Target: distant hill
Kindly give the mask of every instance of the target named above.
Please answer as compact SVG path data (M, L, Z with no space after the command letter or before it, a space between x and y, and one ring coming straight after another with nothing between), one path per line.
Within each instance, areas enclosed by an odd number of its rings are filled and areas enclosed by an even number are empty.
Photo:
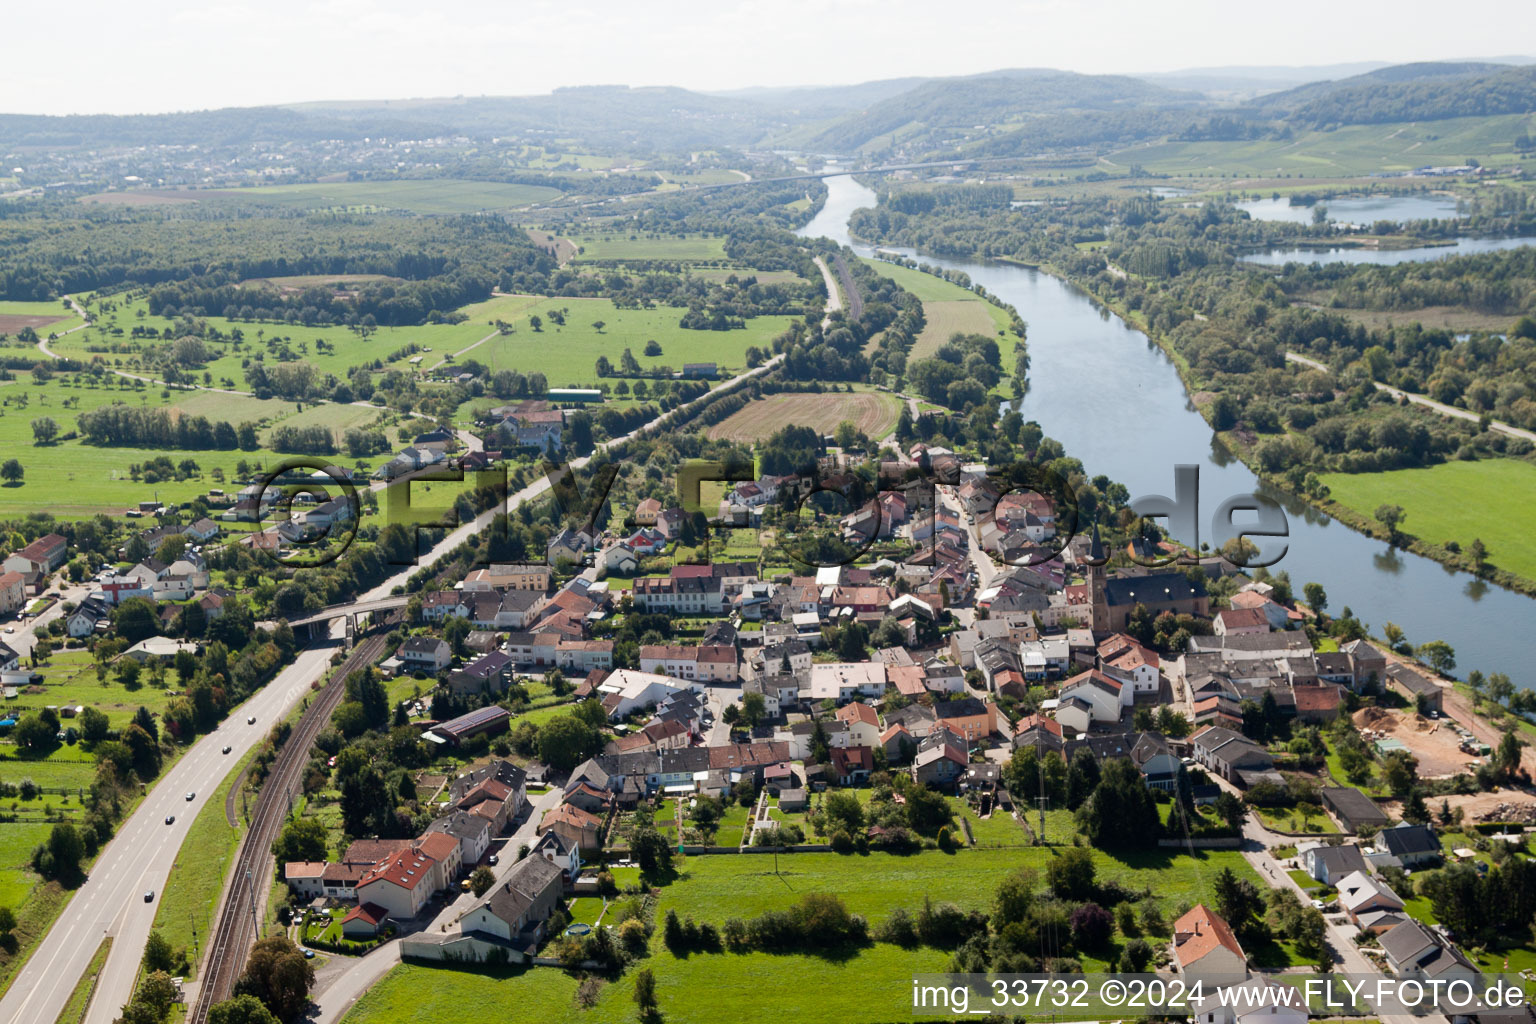
M1169 107L1199 103L1200 97L1125 76L1089 75L1040 69L1004 70L973 77L932 80L869 107L834 124L812 140L813 146L839 152L850 152L879 137L904 129L931 132L1011 123L1040 114L1072 110L1099 111L1138 107Z
M1298 127L1311 128L1337 124L1365 124L1532 112L1536 107L1536 65L1512 66L1483 62L1440 62L1395 65L1338 81L1313 83L1260 98L1249 109L1262 116L1286 118Z

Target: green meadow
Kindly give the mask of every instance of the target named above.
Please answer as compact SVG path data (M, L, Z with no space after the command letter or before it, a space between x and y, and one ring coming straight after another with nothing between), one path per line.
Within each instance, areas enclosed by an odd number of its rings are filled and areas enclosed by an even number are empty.
M1431 467L1362 474L1325 474L1321 478L1330 489L1332 499L1370 518L1381 504L1399 505L1406 511L1400 530L1436 545L1455 540L1464 552L1475 538L1481 539L1489 551L1488 560L1493 565L1528 578L1536 578L1536 547L1530 543L1531 510L1536 507L1536 465L1513 459L1485 459L1474 461L1452 461Z
M660 1010L670 1024L713 1024L717 1021L759 1018L770 1004L776 1017L815 1024L854 1024L911 1018L911 975L945 970L950 953L925 947L910 950L883 944L823 956L719 953L674 957L655 936L649 957L600 991L595 1005L583 1011L576 1002L577 979L551 967L490 973L408 965L398 967L374 986L344 1018L345 1024L433 1024L446 1004L460 1007L461 1024L500 1024L508 1005L518 1005L524 1017L557 1024L633 1020L633 974L641 966L654 971ZM789 905L808 892L832 892L875 925L897 907L917 908L926 896L976 909L988 909L999 881L1015 867L1041 868L1057 852L1036 847L895 855L794 854L777 857L753 855L691 857L681 864L679 879L662 889L656 909L658 922L669 910L714 924ZM1223 867L1253 881L1253 872L1238 851L1210 851L1194 856L1152 853L1121 860L1095 853L1100 881L1115 880L1134 890L1151 889L1166 919L1186 903L1212 900L1214 877Z
M623 261L662 260L710 262L727 260L723 238L719 236L696 235L687 237L671 236L635 236L613 232L572 237L572 241L581 247L576 261L597 261L608 260Z

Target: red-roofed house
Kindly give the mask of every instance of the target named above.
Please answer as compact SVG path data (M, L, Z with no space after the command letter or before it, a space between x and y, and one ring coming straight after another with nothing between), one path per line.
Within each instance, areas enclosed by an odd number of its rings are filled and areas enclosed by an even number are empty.
M834 718L848 726L849 742L854 745L873 746L879 742L880 732L879 716L874 708L860 702L852 702L837 709Z
M1173 957L1180 973L1193 978L1230 979L1234 985L1243 980L1247 973L1246 955L1227 922L1218 914L1203 905L1196 905L1174 923Z
M555 831L584 851L595 851L601 848L602 821L598 817L570 804L563 804L545 814L536 831L540 836L550 831Z
M851 786L867 780L874 768L872 751L869 746L860 745L845 747L834 747L829 750L833 773L839 786Z
M389 916L402 920L414 917L435 890L433 879L441 876L436 861L422 854L408 850L381 861L365 874L355 889L359 902L372 902L385 910Z
M420 855L435 862L435 873L431 882L433 892L450 888L457 880L462 871L463 864L459 841L454 837L442 832L426 832L413 845L413 850Z

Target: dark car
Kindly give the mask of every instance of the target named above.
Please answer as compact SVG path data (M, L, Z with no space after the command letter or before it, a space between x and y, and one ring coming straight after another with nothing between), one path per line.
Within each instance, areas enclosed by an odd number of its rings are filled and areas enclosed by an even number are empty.
M165 824L170 825L174 824L175 820L175 815L168 815L165 819Z
M487 861L488 865L496 865L499 861L499 854L493 853L488 856Z
M152 903L154 899L155 894L153 890L149 890L144 893L144 901L147 903Z
M228 744L222 748L222 753L226 755L229 754L232 748Z
M255 716L249 716L247 720L248 724L254 724L256 720Z

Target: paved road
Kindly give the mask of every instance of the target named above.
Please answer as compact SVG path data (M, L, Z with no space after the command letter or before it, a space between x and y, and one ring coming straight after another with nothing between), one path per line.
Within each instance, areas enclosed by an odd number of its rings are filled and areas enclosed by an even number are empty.
M821 272L828 294L822 326L824 330L831 324L830 314L843 308L842 296L836 278L822 256L817 256L813 260Z
M957 496L953 487L941 485L936 488L940 501L959 516L966 536L971 563L978 576L977 589L978 594L992 586L994 580L998 573L998 569L990 554L981 547L976 535L976 524L974 518L964 508Z
M318 990L312 999L318 1008L309 1018L317 1024L335 1024L361 996L400 962L400 943L392 940L361 958L352 961L332 976L323 990ZM525 820L502 845L500 862L493 870L499 881L517 861L516 853L522 844L532 845L536 838L536 828L544 813L557 805L564 791L557 786L540 795ZM462 895L442 909L421 931L438 932L449 929L479 901L472 893Z
M1436 401L1423 395L1398 389L1376 381L1375 387L1399 399L1406 398L1411 402L1434 410L1444 415L1473 422L1480 422L1481 414ZM1509 435L1536 442L1536 432L1525 430L1497 420L1490 420L1490 429ZM1329 367L1320 361L1288 351L1284 357L1289 361L1330 373Z

